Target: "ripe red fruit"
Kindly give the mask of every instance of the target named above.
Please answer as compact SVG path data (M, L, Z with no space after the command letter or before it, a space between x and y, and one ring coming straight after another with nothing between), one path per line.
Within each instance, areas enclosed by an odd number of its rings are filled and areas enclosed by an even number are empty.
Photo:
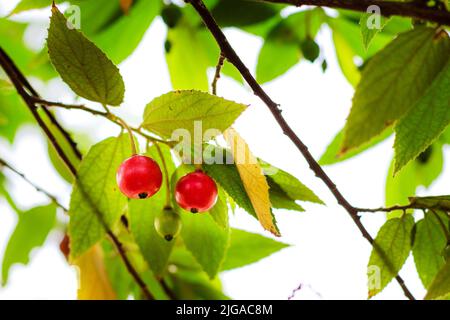
M213 207L217 199L217 195L218 193L216 184L213 179L203 172L201 171L196 171L183 176L177 183L175 190L175 198L180 207L193 213L202 212L207 211Z
M157 163L150 157L139 155L134 155L123 162L118 169L116 177L117 183L122 193L126 195L127 197L137 199L145 199L155 194L160 189L162 182L162 173Z

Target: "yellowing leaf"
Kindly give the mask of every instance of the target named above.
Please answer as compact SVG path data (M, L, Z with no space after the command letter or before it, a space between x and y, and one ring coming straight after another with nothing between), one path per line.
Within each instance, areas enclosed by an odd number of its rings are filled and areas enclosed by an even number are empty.
M107 276L103 258L103 251L99 245L95 245L95 246L75 260L73 264L78 267L79 285L77 297L81 300L116 300L116 294L114 292Z
M235 162L237 168L245 189L255 210L258 219L263 227L275 235L280 236L279 231L275 224L271 211L271 206L269 196L269 187L266 179L256 157L251 152L247 144L234 129L230 128L224 132L224 136L231 149Z

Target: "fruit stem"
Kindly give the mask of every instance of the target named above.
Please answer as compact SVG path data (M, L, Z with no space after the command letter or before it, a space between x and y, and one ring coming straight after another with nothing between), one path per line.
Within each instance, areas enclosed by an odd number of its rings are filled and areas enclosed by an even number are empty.
M162 167L163 165L165 183L166 185L166 199L165 208L171 208L170 185L169 175L166 161L165 160L164 156L158 142L154 142L154 144L161 159Z
M117 121L119 121L122 126L127 130L129 134L132 151L132 155L136 155L138 153L132 129L130 128L126 122L122 119L118 117L117 116Z

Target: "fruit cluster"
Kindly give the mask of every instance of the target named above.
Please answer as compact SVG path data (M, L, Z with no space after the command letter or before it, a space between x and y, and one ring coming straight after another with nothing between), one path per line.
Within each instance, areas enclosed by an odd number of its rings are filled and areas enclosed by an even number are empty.
M120 191L129 198L136 199L146 199L156 194L160 189L162 182L162 173L160 168L156 161L149 157L141 155L133 155L122 163L118 169L116 178ZM218 193L216 184L214 180L201 170L197 170L182 177L177 183L175 189L175 200L180 207L193 213L204 212L210 210L216 202ZM163 238L169 241L176 237L180 231L181 227L181 221L179 215L168 204L160 215L155 220L155 229Z

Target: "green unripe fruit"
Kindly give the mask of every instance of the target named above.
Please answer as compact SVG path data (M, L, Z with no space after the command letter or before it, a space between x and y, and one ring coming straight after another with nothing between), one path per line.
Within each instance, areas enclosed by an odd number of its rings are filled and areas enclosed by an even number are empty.
M182 13L181 9L177 5L171 4L164 7L161 12L161 16L166 25L170 28L174 28L182 17Z
M311 62L313 62L319 57L320 53L320 49L317 43L312 39L308 37L303 41L301 42L300 47L303 54L304 58Z
M165 208L162 213L155 218L154 225L157 232L161 237L170 242L173 238L177 237L180 232L182 224L181 223L181 219L178 213L177 213L171 208Z

